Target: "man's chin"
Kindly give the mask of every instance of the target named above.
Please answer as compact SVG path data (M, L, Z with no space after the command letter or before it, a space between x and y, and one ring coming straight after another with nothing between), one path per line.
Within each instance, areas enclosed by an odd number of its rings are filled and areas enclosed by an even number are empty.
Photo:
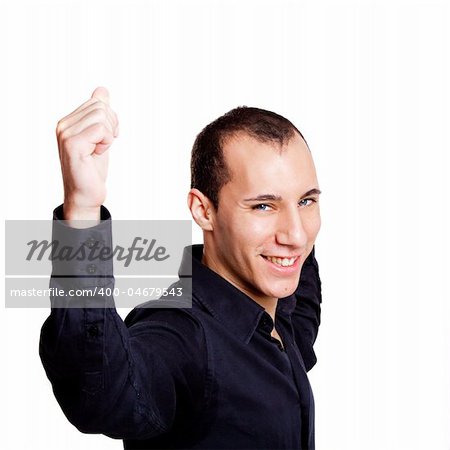
M294 294L298 286L299 282L299 275L297 278L295 275L294 279L286 280L282 283L281 283L271 290L275 293L274 297L279 298L289 297L290 295Z
M275 289L271 290L270 295L271 297L276 298L283 298L288 297L296 292L297 284L294 285L285 286Z

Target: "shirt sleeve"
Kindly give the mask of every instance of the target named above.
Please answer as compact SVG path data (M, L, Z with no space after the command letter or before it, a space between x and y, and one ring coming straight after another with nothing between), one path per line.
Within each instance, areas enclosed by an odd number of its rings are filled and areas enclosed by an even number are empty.
M81 431L87 433L101 433L114 438L129 439L145 439L166 432L175 424L193 417L202 409L207 359L204 333L200 323L186 310L178 308L143 308L134 310L126 324L117 313L112 295L105 295L114 289L113 265L111 260L83 261L75 259L53 262L50 287L65 294L51 297L51 311L41 330L39 353L56 398L68 420ZM52 239L60 245L75 249L97 245L112 248L111 217L107 209L101 206L101 223L88 229L75 229L64 224L62 205L54 210ZM89 296L69 296L69 289L89 289ZM103 295L98 294L103 287Z
M319 272L319 267L315 255L315 246L303 264L299 284L295 293L297 301L295 309L292 316L292 320L296 342L304 361L307 372L316 364L317 358L314 351L313 346L317 336L321 318L321 305L322 301L321 288L321 282Z

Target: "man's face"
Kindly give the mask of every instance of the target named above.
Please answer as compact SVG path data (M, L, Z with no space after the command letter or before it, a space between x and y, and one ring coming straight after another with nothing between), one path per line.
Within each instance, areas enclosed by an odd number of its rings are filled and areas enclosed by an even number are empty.
M312 249L321 225L318 193L304 195L312 189L319 189L314 163L307 145L297 133L280 153L278 144L260 142L245 134L241 133L224 144L224 154L232 179L219 191L219 209L213 213L213 230L205 241L205 261L211 268L255 300L264 300L288 296L294 292L298 284L302 265Z

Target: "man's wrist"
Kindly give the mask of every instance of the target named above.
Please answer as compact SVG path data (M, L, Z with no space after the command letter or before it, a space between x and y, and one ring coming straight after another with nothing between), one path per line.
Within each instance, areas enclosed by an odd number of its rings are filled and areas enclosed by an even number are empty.
M100 211L101 207L81 207L74 205L69 202L65 201L63 205L63 215L67 225L71 227L80 229L93 227L99 224L101 216Z

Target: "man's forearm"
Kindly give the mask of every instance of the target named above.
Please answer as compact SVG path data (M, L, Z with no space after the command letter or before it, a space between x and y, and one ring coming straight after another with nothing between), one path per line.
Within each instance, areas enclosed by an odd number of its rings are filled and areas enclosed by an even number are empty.
M56 398L70 421L81 431L91 433L103 433L116 437L135 437L152 433L151 422L145 416L138 413L140 400L139 381L133 378L133 356L129 349L129 331L116 311L113 298L105 295L94 295L95 288L105 288L103 292L113 291L112 261L85 262L81 261L54 261L50 286L66 292L65 296L51 298L52 306L51 314L42 327L40 343L40 355L48 377L52 384ZM55 210L53 232L53 238L60 246L77 247L81 245L91 246L95 242L103 242L103 245L111 246L111 219L104 220L95 227L79 230L72 229L62 221L62 206ZM68 295L70 288L74 292L79 289L93 293L82 298ZM103 220L109 215L106 209L102 209ZM114 410L118 401L121 405L120 412ZM123 420L122 415L128 415L127 420Z
M292 318L297 343L305 363L306 369L309 370L314 366L317 360L313 347L315 341L317 336L321 318L321 304L322 300L321 287L321 282L319 272L319 267L315 255L315 247L306 260L302 268L299 285L295 293L297 300L296 308L293 313Z

